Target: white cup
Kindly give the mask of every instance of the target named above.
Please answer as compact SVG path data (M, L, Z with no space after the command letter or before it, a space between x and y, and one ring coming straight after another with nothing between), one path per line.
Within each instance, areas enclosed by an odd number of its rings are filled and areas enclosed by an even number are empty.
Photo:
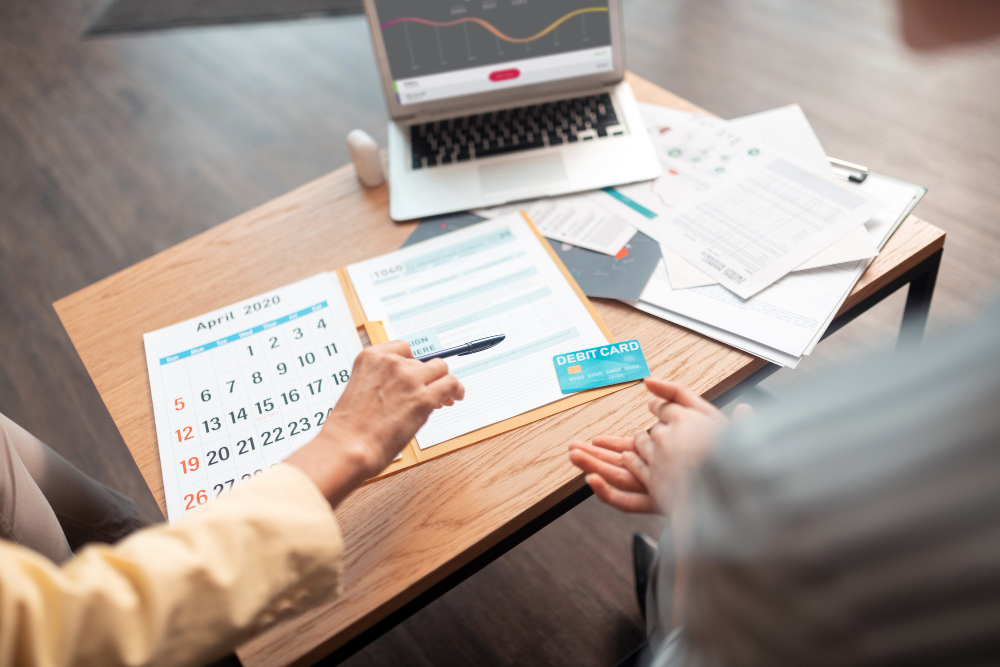
M363 185L370 188L377 187L383 184L385 180L382 168L378 144L370 135L360 129L354 129L347 136L347 146L359 180Z

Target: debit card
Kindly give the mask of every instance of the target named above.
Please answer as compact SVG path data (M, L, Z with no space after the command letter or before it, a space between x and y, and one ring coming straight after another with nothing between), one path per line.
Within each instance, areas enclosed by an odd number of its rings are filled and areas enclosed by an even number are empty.
M650 373L640 345L637 340L632 340L553 356L553 360L562 393L567 394L583 390L638 380L649 377Z

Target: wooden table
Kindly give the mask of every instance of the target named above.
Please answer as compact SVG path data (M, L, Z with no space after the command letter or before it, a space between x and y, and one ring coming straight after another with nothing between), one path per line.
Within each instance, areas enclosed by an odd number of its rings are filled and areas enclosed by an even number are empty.
M641 386L634 386L596 401L496 437L363 487L337 510L346 543L346 589L342 597L255 638L236 651L245 665L307 663L337 649L414 608L413 600L436 596L582 497L583 477L569 464L565 443L603 433L629 433L650 423ZM165 507L142 334L302 278L398 248L413 230L413 224L394 224L389 218L387 188L369 190L359 187L350 164L54 303L58 314L162 511ZM642 339L652 375L682 381L712 399L756 373L767 371L768 363L617 303L597 300L596 307L617 339ZM911 290L915 319L923 317L945 234L911 215L901 226L852 292L841 312L856 312L904 282L923 280L923 289ZM698 107L634 75L629 77L639 100L691 110Z

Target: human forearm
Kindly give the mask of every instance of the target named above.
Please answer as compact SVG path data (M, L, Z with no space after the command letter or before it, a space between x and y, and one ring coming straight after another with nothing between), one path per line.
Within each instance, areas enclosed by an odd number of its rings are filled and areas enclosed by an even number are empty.
M299 449L286 459L286 463L297 468L312 481L327 500L332 508L337 507L349 494L366 480L379 472L370 447L365 445L363 439L349 431L331 423L312 441Z
M30 551L5 543L0 548L0 665L138 664L169 665L203 664L228 651L266 625L303 610L339 591L343 544L328 502L292 466L280 465L172 525L142 530L118 545L87 548L61 568Z

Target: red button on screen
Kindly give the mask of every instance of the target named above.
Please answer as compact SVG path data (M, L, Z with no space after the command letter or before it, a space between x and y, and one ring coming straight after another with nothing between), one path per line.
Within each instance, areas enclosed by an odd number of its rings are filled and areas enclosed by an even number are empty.
M520 74L519 69L515 68L510 68L512 69L498 70L490 73L489 77L491 81L497 82L517 78Z

